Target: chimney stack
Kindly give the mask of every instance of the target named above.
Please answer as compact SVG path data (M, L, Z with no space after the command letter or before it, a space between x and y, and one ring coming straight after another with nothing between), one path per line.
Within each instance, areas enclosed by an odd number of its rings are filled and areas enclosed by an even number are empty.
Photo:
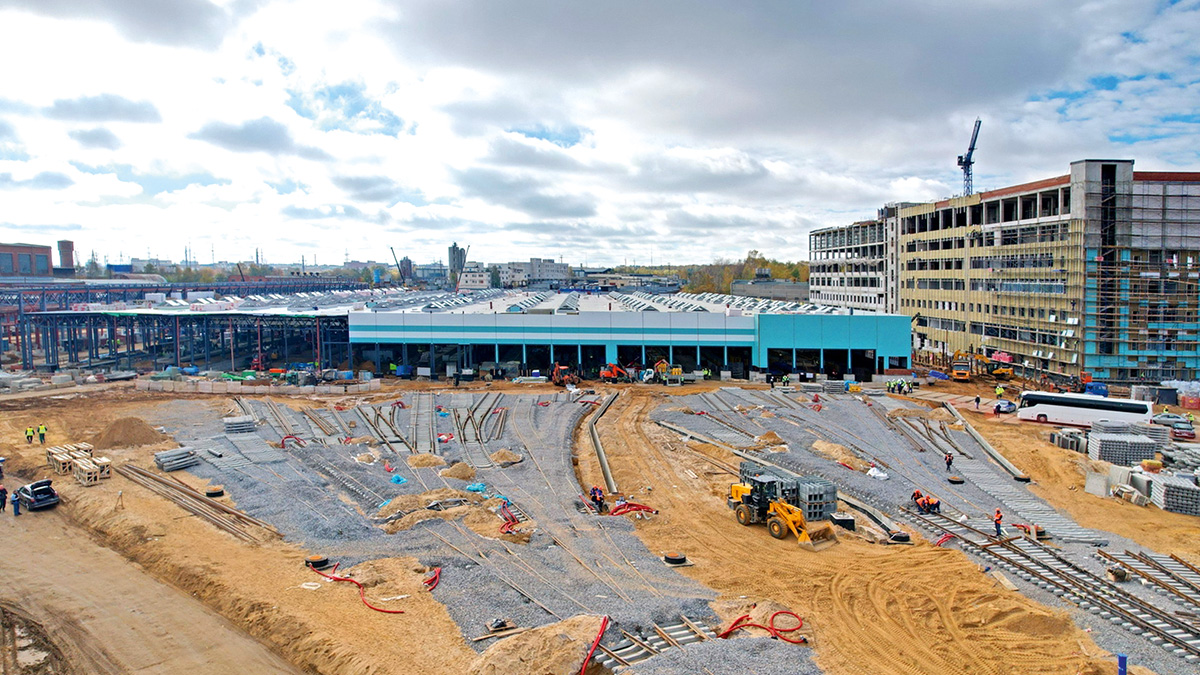
M74 260L74 255L73 242L68 240L61 240L57 242L60 260L60 267L68 269L74 269L75 265Z

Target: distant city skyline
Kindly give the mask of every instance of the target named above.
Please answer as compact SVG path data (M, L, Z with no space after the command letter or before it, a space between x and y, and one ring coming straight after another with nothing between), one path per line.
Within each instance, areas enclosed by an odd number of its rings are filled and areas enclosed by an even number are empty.
M546 257L589 266L740 259L752 248L778 260L806 260L809 230L869 219L887 202L935 200L962 191L956 157L966 151L975 118L983 119L974 165L976 191L1042 177L1077 159L1134 158L1138 170L1199 170L1200 5L1145 0L979 3L948 2L747 4L445 0L179 0L148 7L142 0L0 0L0 80L0 242L75 240L78 258L156 257L247 260L260 248L270 261L392 260L389 247L417 262L446 260L449 243L471 244L472 259L502 261Z

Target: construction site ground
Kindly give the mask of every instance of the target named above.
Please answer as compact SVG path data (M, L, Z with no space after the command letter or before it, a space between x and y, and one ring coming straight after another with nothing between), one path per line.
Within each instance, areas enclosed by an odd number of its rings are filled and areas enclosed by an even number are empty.
M626 617L625 627L645 629L672 608L717 615L721 628L755 604L799 613L809 648L760 637L673 651L645 661L625 672L654 673L1115 673L1114 658L1097 644L1087 618L1034 589L1009 590L961 550L935 547L919 535L912 546L887 546L843 532L840 545L818 553L800 550L794 539L773 540L762 527L738 527L724 501L732 477L721 468L741 461L722 448L685 440L651 421L677 395L715 391L717 382L679 388L618 384L597 389L621 394L598 425L615 479L631 499L659 510L645 519L598 518L560 508L586 485L603 484L582 416L561 422L530 412L532 428L552 429L547 437L522 438L531 458L510 467L480 468L478 475L530 511L534 540L505 539L462 512L443 521L414 523L395 540L371 525L362 500L338 494L344 508L276 525L286 536L252 545L239 541L120 476L85 489L64 476L54 480L64 501L57 510L1 519L8 584L0 587L0 600L42 624L63 656L65 672L187 672L201 658L207 673L246 670L250 672L379 673L576 673L604 614ZM7 456L7 487L47 475L42 448L24 444L23 428L45 422L52 444L88 440L122 417L137 417L200 438L235 407L224 397L138 393L126 385L0 400L0 456ZM964 410L973 425L1033 479L1032 491L1085 527L1106 530L1145 547L1200 561L1198 520L1083 493L1083 456L1048 444L1044 426L1010 424ZM532 602L499 600L480 616L467 616L482 601L469 587L487 584L503 561L528 555L573 573L559 582L570 600L539 586L530 594L559 616L549 616ZM343 561L377 604L404 609L397 615L369 611L349 584L328 583L302 564L313 551ZM521 627L547 626L499 640L470 641L501 610L510 610ZM152 468L151 453L178 445L167 437L155 445L97 450L115 460ZM560 393L550 386L472 383L457 390L527 397ZM376 401L409 400L418 392L454 393L453 386L423 383L389 384ZM288 528L358 516L364 529L354 536L336 530L300 536ZM1192 666L1166 654L1153 671L1136 666L1132 672L1188 672ZM655 559L667 551L685 551L693 566L668 569ZM423 586L434 560L444 565L443 588L430 594ZM199 468L174 475L197 487L212 482L213 471ZM292 408L331 407L338 402L326 397L283 401ZM268 501L239 503L233 482L229 504L251 510L269 508ZM440 467L402 469L433 484ZM431 535L441 533L464 551L447 555ZM444 485L396 487L394 499ZM535 571L521 571L522 587L533 587ZM565 545L540 545L548 531ZM574 470L581 483L559 480ZM982 382L962 393L988 390Z

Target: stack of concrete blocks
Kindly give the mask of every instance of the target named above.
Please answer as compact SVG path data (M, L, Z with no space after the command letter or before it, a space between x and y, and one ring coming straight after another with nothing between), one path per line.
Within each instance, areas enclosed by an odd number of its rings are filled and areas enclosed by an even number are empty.
M1150 501L1163 510L1200 516L1200 488L1191 480L1182 476L1161 474L1150 474L1148 477L1150 481Z
M828 380L822 383L822 392L828 394L839 394L845 392L847 386L845 381L839 380Z
M1085 452L1087 449L1087 444L1086 435L1084 431L1076 429L1059 429L1051 433L1051 442L1062 448L1071 450L1077 452Z
M229 417L223 418L224 431L227 434L252 433L256 431L257 426L255 418L251 416L240 416L236 417Z
M1141 435L1114 433L1102 433L1092 432L1088 438L1088 457L1094 460L1103 461L1124 466L1130 466L1148 459L1155 459L1158 445L1153 441Z
M810 521L816 521L827 520L837 509L837 488L831 481L815 476L805 476L796 480L799 492L799 501L805 512L805 518Z

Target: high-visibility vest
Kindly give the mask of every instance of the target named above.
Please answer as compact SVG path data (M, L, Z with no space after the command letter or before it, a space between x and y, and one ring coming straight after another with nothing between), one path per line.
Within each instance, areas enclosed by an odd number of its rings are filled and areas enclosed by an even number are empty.
M999 525L1002 521L1003 516L1002 516L1001 512L997 511L994 517L994 522Z
M44 424L39 426L37 430L39 434L44 434L47 432L47 428Z
M30 437L34 435L34 429L33 427L29 427L26 431L26 435Z

